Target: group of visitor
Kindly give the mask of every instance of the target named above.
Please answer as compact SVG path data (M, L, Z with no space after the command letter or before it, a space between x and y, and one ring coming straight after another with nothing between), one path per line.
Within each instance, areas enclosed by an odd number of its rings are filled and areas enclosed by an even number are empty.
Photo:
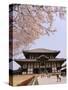
M45 74L41 74L41 78L45 77L50 78L52 76L50 74L46 74L45 76ZM61 78L60 74L56 74L57 82L61 82Z

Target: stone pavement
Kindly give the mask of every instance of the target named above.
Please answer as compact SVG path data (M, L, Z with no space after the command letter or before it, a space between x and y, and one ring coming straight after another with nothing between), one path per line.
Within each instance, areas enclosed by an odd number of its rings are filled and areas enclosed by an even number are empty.
M62 77L61 75L61 81L58 81L57 83L57 77L55 76L46 77L46 76L41 77L41 75L37 78L38 80L38 84L40 85L53 84L62 84L66 83L66 77Z
M14 76L10 76L10 80L9 81L10 85L15 86L20 85L22 83L23 84L28 80L29 80L35 76L31 75L12 75Z

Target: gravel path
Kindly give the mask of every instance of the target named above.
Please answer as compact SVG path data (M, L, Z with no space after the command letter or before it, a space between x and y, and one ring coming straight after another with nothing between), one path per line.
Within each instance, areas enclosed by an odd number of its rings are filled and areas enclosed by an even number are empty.
M62 84L66 83L66 77L61 77L61 81L56 82L58 81L57 80L56 76L53 76L49 77L43 76L43 77L39 76L38 79L37 77L39 85L43 85L50 84Z

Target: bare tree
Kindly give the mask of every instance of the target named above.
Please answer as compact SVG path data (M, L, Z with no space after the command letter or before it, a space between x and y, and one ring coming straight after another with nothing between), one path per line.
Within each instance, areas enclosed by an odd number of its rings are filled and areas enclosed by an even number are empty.
M14 54L16 52L18 48L22 47L22 49L24 49L30 45L32 42L33 44L33 41L39 38L41 37L39 36L46 35L50 35L50 33L52 33L56 31L56 27L53 26L54 18L55 16L59 16L60 18L64 18L65 16L66 11L65 9L67 8L63 7L49 6L44 6L30 5L16 4L12 4L14 5L10 5L9 12L9 20L10 18L9 26L10 34L13 30L13 41L11 37L10 42L14 41L13 42L13 48L14 52L13 50Z

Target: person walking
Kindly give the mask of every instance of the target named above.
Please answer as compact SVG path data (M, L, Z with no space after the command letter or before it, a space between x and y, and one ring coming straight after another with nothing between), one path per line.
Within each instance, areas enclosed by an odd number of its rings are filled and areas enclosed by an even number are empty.
M61 83L61 76L60 78L59 74L57 74L57 82L60 81Z

